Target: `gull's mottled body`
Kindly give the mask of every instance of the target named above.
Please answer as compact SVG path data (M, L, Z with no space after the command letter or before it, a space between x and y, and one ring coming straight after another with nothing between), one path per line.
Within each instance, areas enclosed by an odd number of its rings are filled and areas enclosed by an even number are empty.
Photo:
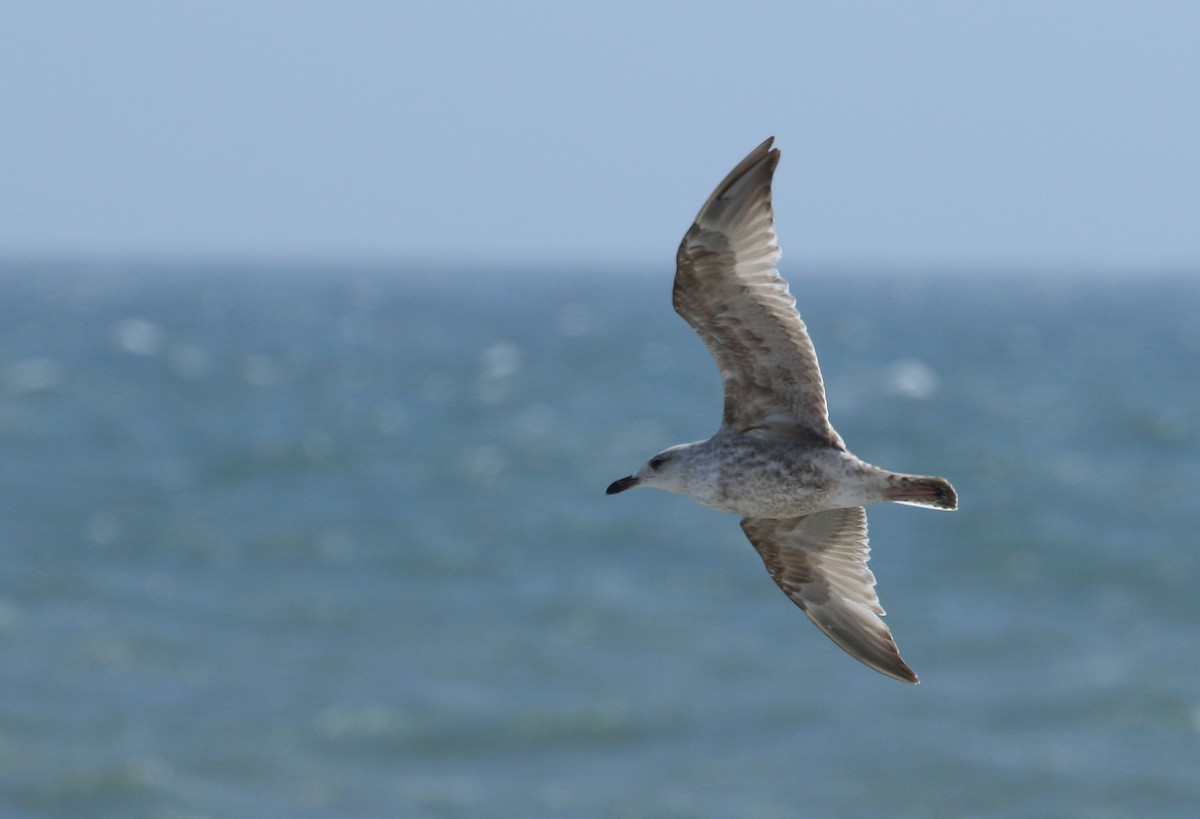
M885 502L895 490L897 476L866 463L844 450L801 442L779 442L761 438L753 433L739 434L723 430L710 439L671 450L676 467L674 491L712 508L741 515L769 518L789 518L835 508Z
M829 422L823 382L813 346L787 285L774 266L781 254L776 243L770 185L780 156L769 138L739 164L713 192L679 246L673 298L675 309L698 333L719 365L724 389L724 411L720 430L709 440L674 446L654 456L634 474L614 482L607 490L610 495L639 485L676 492L711 507L743 516L742 527L776 583L823 631L851 655L884 674L915 684L917 677L900 657L875 593L875 578L866 565L869 551L864 506L888 501L945 509L957 508L957 495L945 479L896 473L868 464L850 453Z

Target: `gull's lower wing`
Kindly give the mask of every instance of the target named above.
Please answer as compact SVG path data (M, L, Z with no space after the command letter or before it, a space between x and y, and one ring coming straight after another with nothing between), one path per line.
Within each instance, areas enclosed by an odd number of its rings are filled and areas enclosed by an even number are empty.
M743 518L741 526L762 558L770 575L780 587L826 635L852 656L883 674L905 682L918 683L917 676L902 659L890 631L881 618L884 613L875 591L875 578L867 564L869 554L866 515L862 506L829 510L801 517L782 519Z

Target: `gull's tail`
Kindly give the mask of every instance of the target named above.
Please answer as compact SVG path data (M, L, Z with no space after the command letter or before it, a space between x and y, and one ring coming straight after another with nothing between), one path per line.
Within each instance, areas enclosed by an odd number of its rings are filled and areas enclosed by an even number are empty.
M929 508L948 510L957 509L957 495L951 484L943 478L927 476L895 475L889 483L886 496L890 501Z

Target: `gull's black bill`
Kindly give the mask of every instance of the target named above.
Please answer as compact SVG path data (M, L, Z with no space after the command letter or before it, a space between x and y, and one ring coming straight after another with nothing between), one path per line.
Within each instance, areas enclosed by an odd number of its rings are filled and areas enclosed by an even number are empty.
M606 490L607 495L615 494L631 488L637 485L638 481L634 476L627 476L613 482Z

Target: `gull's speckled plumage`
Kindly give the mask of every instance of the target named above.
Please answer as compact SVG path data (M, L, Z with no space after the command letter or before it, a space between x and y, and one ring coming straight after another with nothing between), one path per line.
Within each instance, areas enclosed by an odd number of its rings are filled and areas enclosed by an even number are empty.
M770 184L780 155L771 138L762 143L729 174L704 205L679 247L673 297L674 309L693 327L717 362L723 383L724 409L720 430L706 441L672 447L653 457L639 471L608 486L608 495L643 485L678 493L709 506L743 516L742 527L776 583L832 640L857 659L888 676L915 684L917 677L899 655L874 589L876 580L867 565L869 551L865 504L897 502L944 509L957 508L957 494L944 478L898 474L870 465L851 454L829 421L823 382L815 351L788 287L775 266L781 254L775 236Z

